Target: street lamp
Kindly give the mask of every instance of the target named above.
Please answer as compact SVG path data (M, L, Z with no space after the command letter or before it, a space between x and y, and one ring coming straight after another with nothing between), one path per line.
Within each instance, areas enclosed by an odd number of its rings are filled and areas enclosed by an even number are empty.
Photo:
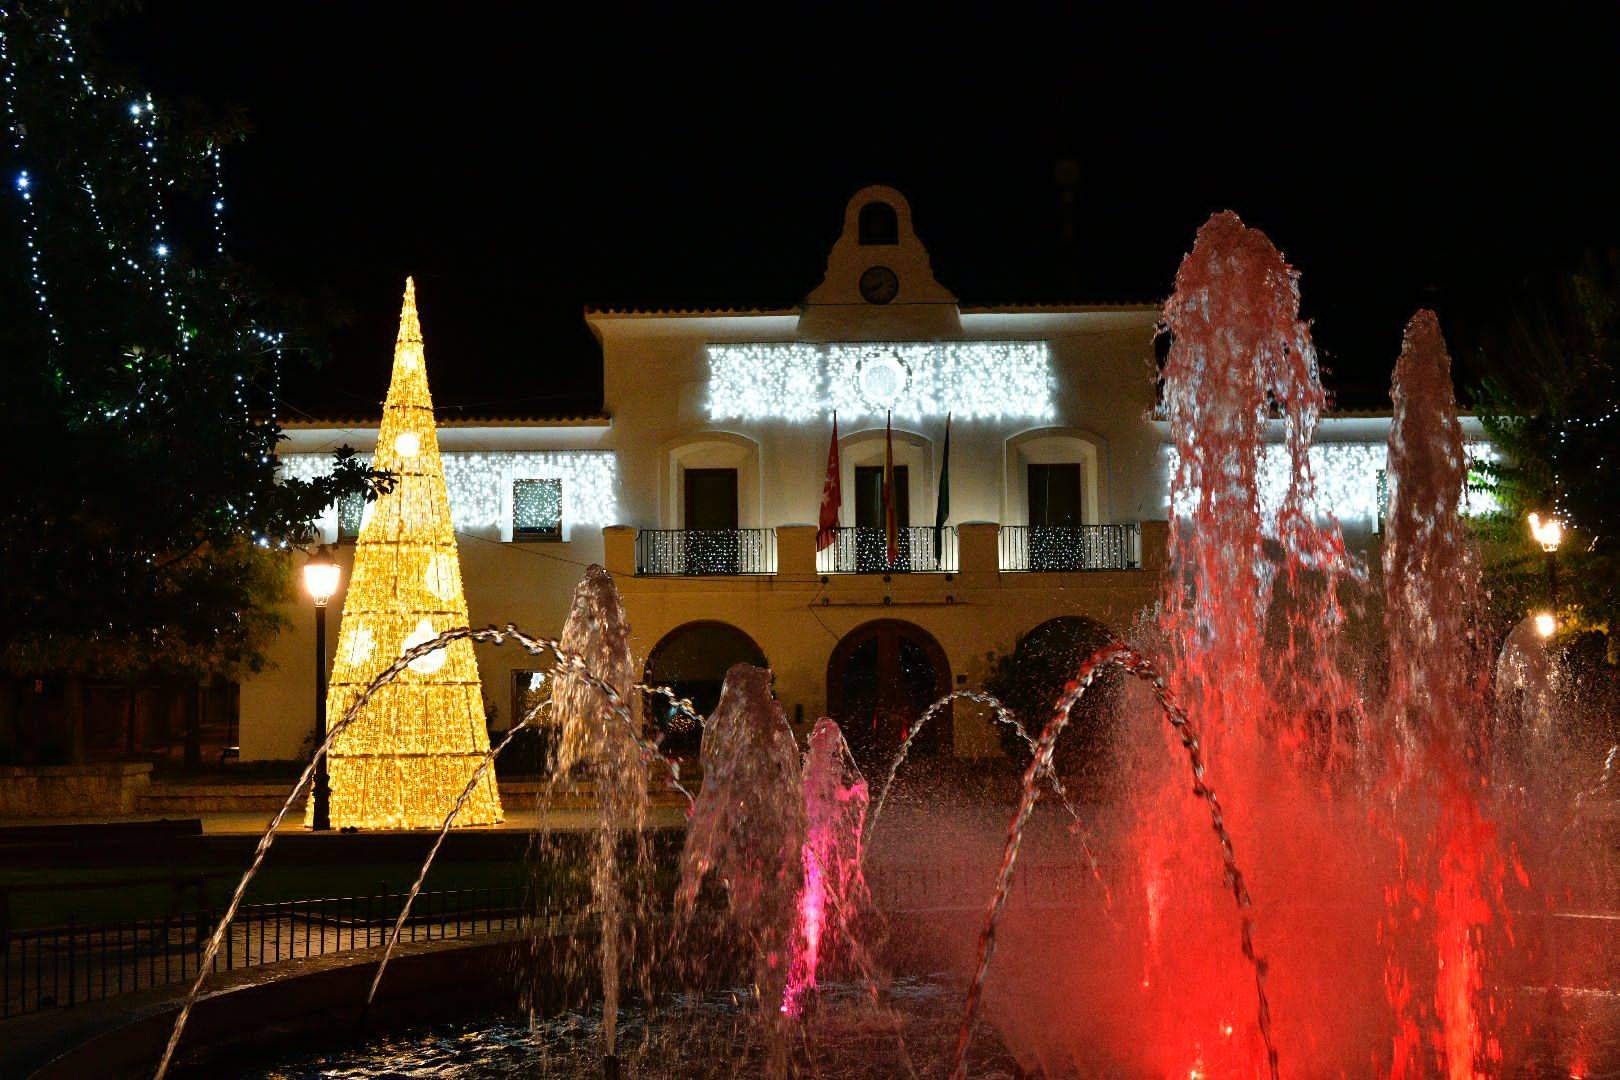
M1534 628L1538 636L1544 640L1551 638L1557 632L1557 620L1554 613L1547 611L1539 611L1532 615Z
M1563 539L1564 529L1562 522L1554 515L1543 520L1537 512L1531 512L1528 516L1528 522L1533 539L1541 546L1546 555L1546 560L1549 602L1555 613L1558 605L1557 551Z
M305 587L314 601L316 612L315 654L316 658L316 719L315 736L317 752L326 739L326 714L327 680L325 634L327 604L337 589L341 578L341 568L332 558L328 546L323 545L304 563L303 574ZM321 754L314 778L312 828L317 831L330 830L330 796L327 757Z

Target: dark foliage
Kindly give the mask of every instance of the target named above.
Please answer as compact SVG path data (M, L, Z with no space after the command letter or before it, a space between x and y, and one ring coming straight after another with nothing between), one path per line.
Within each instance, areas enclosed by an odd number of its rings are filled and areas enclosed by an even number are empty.
M287 578L286 550L309 539L311 521L344 490L371 489L380 480L344 453L331 480L277 483L274 448L281 436L261 391L279 320L227 256L215 224L215 156L232 136L230 129L106 79L89 57L76 53L80 29L62 3L24 3L0 12L8 112L8 213L0 217L0 286L6 299L0 326L0 400L6 402L0 456L7 464L0 500L0 606L9 615L0 634L0 666L18 674L213 674L254 667Z
M1502 513L1484 523L1490 581L1499 616L1510 623L1548 602L1544 555L1527 531L1527 514L1555 512L1571 529L1558 553L1561 622L1571 627L1595 627L1611 632L1620 613L1620 389L1620 252L1589 258L1581 270L1529 291L1534 298L1508 322L1508 329L1481 347L1486 371L1475 405L1489 435L1506 460L1486 469L1503 507Z
M1105 627L1082 617L1063 617L1043 623L1023 636L1012 653L996 658L984 685L1018 717L1030 737L1037 739L1052 716L1054 704L1083 661L1112 640ZM1093 786L1102 782L1110 762L1113 723L1121 692L1121 677L1116 669L1102 676L1079 702L1053 758L1066 783ZM1028 764L1030 753L1027 744L1007 725L997 725L1004 752L1022 767Z

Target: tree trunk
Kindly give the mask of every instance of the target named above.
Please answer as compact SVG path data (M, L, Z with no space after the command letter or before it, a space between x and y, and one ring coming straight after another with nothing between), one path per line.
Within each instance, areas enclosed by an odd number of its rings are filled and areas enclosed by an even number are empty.
M85 763L85 695L82 675L74 674L66 675L64 704L68 729L68 755L70 764L78 765Z
M184 753L185 770L189 772L200 772L202 767L201 732L206 703L207 687L205 682L199 680L187 696L189 703L186 718Z

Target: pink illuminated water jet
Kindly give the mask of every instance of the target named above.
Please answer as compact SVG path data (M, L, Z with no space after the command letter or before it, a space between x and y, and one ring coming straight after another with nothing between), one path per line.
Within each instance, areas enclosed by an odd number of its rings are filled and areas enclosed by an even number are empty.
M804 765L805 840L802 848L803 883L798 900L794 952L781 1010L792 1018L803 1014L807 996L815 990L827 935L833 929L841 930L846 941L853 946L852 923L868 898L862 867L864 827L869 796L868 785L855 766L837 723L823 717L812 731Z

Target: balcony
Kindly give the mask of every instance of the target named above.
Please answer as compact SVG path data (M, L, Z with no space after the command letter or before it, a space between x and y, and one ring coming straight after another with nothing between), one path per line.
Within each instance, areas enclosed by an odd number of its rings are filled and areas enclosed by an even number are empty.
M914 526L899 529L897 556L892 562L888 559L886 531L879 527L847 527L834 530L834 543L816 554L816 567L819 574L951 573L957 571L957 536L955 527L946 527L940 532L937 557L935 529L931 526Z
M770 575L776 572L776 530L755 529L698 530L638 530L635 543L636 572L638 576L729 576Z
M1002 525L999 529L999 566L1002 572L1069 572L1130 570L1141 568L1140 526L1135 524L1102 524L1074 526L1046 526Z
M937 558L933 526L901 528L897 558L888 560L885 531L877 527L848 527L835 530L834 542L824 550L816 550L817 530L813 524L798 524L769 528L710 530L644 529L616 525L605 529L605 561L614 572L650 578L771 578L780 574L792 579L903 575L925 580L928 576L965 575L982 581L982 576L1033 573L1113 573L1163 569L1167 537L1166 523L1156 522L1054 527L969 522L942 530Z

